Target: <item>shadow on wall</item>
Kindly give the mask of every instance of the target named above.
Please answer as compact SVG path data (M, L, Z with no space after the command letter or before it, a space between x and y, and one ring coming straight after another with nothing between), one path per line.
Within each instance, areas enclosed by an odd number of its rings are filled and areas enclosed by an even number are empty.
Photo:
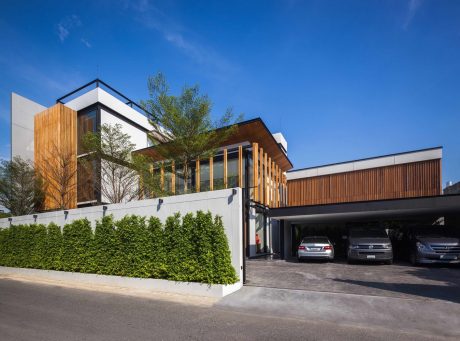
M424 268L412 268L408 269L408 274L412 276L421 278L425 281L434 282L438 281L440 284L394 283L390 283L366 281L347 279L341 279L335 278L334 281L338 282L395 292L422 297L428 299L435 299L447 301L455 303L460 303L460 266L452 266L448 268L441 268L438 266L429 266Z

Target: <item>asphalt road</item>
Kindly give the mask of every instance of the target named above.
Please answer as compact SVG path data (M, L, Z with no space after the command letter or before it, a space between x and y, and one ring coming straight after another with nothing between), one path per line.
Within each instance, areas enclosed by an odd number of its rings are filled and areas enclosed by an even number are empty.
M294 339L311 340L377 340L402 340L413 339L419 341L431 338L429 336L417 333L408 334L395 330L382 330L369 327L365 328L338 326L333 323L289 318L272 317L221 309L217 306L210 307L184 304L138 297L133 297L109 293L88 291L5 279L0 279L0 341L13 340L177 340L181 339L204 340L290 340Z

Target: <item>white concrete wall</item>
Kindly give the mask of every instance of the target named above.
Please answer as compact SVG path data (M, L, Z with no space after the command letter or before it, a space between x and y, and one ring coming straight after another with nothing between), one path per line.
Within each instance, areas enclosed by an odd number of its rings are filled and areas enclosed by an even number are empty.
M150 124L146 116L137 111L102 89L100 88L96 88L66 103L65 105L70 108L74 110L78 111L91 105L98 102L103 104L115 111L119 114L143 127L148 130L152 130L153 127Z
M115 116L101 108L101 126L105 124L112 126L118 124L122 126L122 132L129 135L131 138L131 142L135 144L135 149L141 149L147 147L147 134L143 131L139 129L135 126Z
M211 285L202 283L188 282L176 282L167 280L148 278L133 278L110 275L104 275L58 271L6 267L0 266L0 275L25 277L34 280L39 279L56 282L56 285L63 284L71 285L78 287L80 285L89 285L93 288L98 286L109 287L113 289L125 291L127 289L133 292L132 290L144 292L162 292L186 295L190 295L206 297L221 298L238 290L242 287L242 282L228 285L223 285L215 284Z
M34 157L34 115L47 109L46 107L15 93L11 93L11 145L12 157L19 156L24 159L33 161Z
M182 215L191 212L193 213L199 210L212 212L213 215L221 215L227 236L232 256L232 263L241 281L242 277L242 210L243 206L242 199L242 189L236 188L236 194L231 193L233 189L228 189L167 197L163 199L164 201L160 206L159 199L150 199L137 201L121 204L113 204L107 205L106 215L112 214L115 219L120 219L129 214L134 214L147 217L154 216L158 217L161 221L165 222L166 218L178 212ZM9 227L11 223L16 225L37 223L46 224L53 222L62 227L66 224L78 219L86 218L92 222L93 228L95 227L95 221L103 218L103 206L95 206L91 207L68 210L68 214L64 215L64 211L60 211L37 214L37 220L32 215L13 217L11 222L6 218L0 219L0 228Z
M292 180L311 177L354 171L402 164L425 161L429 160L442 159L442 148L433 148L435 149L424 150L405 153L379 157L336 164L322 166L314 168L301 169L287 172L286 175L288 180Z

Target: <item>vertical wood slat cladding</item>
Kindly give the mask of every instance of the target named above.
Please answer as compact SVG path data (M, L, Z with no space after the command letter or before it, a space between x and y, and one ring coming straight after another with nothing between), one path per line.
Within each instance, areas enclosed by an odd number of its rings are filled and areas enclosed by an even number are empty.
M438 195L442 194L441 181L441 160L437 159L391 166L334 174L299 179L289 180L287 184L288 206L310 205L377 200L416 197Z
M71 154L72 158L69 167L71 174L73 174L70 184L70 190L66 201L70 204L68 208L75 208L77 204L77 112L61 104L57 104L34 116L34 157L35 167L45 173L50 171L50 167L58 167L59 158L54 155L56 149L62 153ZM57 193L50 193L52 186L48 186L48 192L45 196L45 210L58 208L56 203L53 197ZM50 174L42 174L46 183L53 180Z

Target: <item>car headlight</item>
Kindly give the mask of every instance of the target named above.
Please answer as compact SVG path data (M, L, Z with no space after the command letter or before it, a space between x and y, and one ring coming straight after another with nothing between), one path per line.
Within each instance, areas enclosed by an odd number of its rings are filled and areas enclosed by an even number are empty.
M391 249L392 247L392 245L390 244L383 244L383 249Z
M427 246L420 242L416 242L416 246L419 251L427 251L430 249Z

